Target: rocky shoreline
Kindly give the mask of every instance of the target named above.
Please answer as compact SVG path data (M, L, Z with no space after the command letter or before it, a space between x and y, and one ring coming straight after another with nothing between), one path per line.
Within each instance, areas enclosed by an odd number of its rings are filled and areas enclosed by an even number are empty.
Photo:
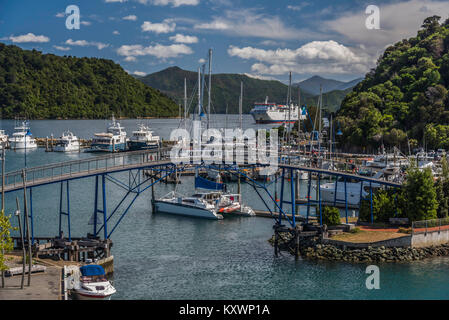
M316 260L342 261L355 263L390 262L408 262L422 260L428 258L442 256L449 256L449 243L436 246L419 248L401 247L387 248L383 246L377 247L370 247L359 249L342 248L329 244L323 244L320 237L301 239L299 247L301 257ZM280 249L295 254L290 246L290 234L285 234L282 238L285 240L280 243ZM274 236L268 241L273 245L275 240Z

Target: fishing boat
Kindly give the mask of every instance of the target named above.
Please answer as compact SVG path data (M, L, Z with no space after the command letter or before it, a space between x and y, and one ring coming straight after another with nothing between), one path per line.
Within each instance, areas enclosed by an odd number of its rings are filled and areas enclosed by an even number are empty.
M260 103L256 102L253 108L250 112L254 119L257 124L284 123L295 123L298 119L305 120L306 116L303 109L300 116L299 113L301 108L297 105L293 104L287 105L282 105L274 103L268 103L268 96L264 103Z
M4 147L6 148L8 145L8 136L5 132L5 130L0 130L0 151Z
M112 295L116 293L116 289L112 285L106 278L104 268L98 265L88 265L80 267L81 274L79 280L79 281L73 290L75 297L79 300L109 300Z
M32 149L37 148L37 144L30 131L29 122L25 121L23 121L20 125L16 125L15 129L14 127L14 132L11 139L10 140L10 148L14 150L23 149Z
M133 132L131 137L128 142L128 146L129 150L140 150L155 149L160 146L160 136L154 136L152 131L146 126L140 123L139 129Z
M91 146L88 152L117 152L126 150L127 143L126 132L119 122L116 121L114 116L112 116L112 122L108 128L106 133L95 133Z
M54 148L55 153L56 152L66 152L79 151L80 149L80 142L77 136L75 136L72 132L68 131L67 131L63 133L61 137L56 144Z

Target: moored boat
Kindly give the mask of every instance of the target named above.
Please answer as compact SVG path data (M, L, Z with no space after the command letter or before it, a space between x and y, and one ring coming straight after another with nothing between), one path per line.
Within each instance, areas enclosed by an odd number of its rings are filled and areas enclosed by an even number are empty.
M145 125L141 124L138 130L133 131L132 135L128 142L128 146L129 150L140 150L155 149L160 146L160 136L154 136L152 131Z
M105 272L102 266L96 265L87 265L79 268L81 273L78 283L73 290L76 298L79 300L109 300L112 295L116 293L116 289L112 285L106 278Z
M67 131L63 133L61 137L56 144L54 148L55 153L56 152L64 152L79 151L80 149L80 142L77 136L72 133L73 132Z
M15 129L14 127L14 132L10 140L10 148L14 150L23 149L32 149L37 148L37 144L35 140L32 136L30 129L29 124L27 121L23 121L20 125L16 125Z
M92 141L91 148L87 152L114 152L125 151L127 146L126 132L119 122L116 121L114 116L112 116L112 122L108 128L106 133L95 133Z

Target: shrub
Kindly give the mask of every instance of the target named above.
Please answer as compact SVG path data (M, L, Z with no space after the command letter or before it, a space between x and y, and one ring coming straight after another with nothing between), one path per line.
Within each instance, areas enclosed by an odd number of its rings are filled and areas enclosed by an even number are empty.
M333 226L341 224L340 216L340 212L338 208L334 207L330 207L326 206L324 209L323 216L323 223L329 226Z

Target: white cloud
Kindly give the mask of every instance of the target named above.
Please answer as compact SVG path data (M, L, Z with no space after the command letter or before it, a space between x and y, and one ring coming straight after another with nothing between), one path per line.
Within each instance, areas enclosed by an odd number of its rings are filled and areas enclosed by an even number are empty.
M218 31L235 36L244 37L256 37L268 39L305 39L323 37L323 35L317 34L315 31L303 29L298 29L285 25L282 18L278 16L273 16L263 13L259 13L254 9L243 9L239 10L226 10L223 16L215 16L211 21L205 22L198 22L194 23L194 29L207 31L208 30Z
M146 4L152 4L158 6L165 6L170 5L173 7L178 7L184 5L197 6L200 2L200 0L138 0L139 3Z
M117 3L123 3L128 1L126 0L105 0L106 3L115 3L119 2Z
M437 15L446 19L449 14L449 6L447 1L423 0L410 0L395 3L380 5L380 30L368 30L365 26L365 20L369 16L360 10L347 13L334 20L324 23L324 32L334 31L343 37L344 42L353 44L358 46L362 45L374 54L388 45L409 37L415 36L422 23L425 18L433 15Z
M55 17L60 18L61 18L65 17L65 13L64 12L60 12L56 14Z
M72 48L68 47L65 47L61 46L53 45L54 48L61 51L68 51Z
M65 42L67 45L76 46L95 46L100 50L105 49L103 48L109 47L109 44L107 44L99 42L91 42L84 40L77 40L75 41L71 39L69 39Z
M125 61L135 61L136 57L150 55L162 59L175 58L181 55L186 55L194 53L191 48L183 44L178 44L166 45L156 44L146 47L141 46L143 45L124 45L117 49L117 54L121 56L126 56Z
M203 58L202 58L198 60L199 65L200 64L203 64L207 61Z
M136 15L129 15L127 16L126 16L122 18L123 20L136 21L138 19Z
M91 22L87 21L81 21L80 24L87 26L91 25Z
M176 22L175 24L172 19L165 19L163 22L159 23L153 23L149 21L145 21L141 26L142 31L145 32L154 32L158 34L163 33L169 33L175 31L176 26Z
M287 8L289 10L296 11L300 11L305 7L311 4L307 2L303 2L298 5L288 5Z
M146 73L144 72L138 71L134 71L133 74L138 76L142 76L142 77L146 75Z
M120 35L120 32L116 30L112 32L114 33L112 34L116 35Z
M350 49L332 40L328 41L316 41L310 42L296 49L284 49L268 50L251 47L246 47L242 48L231 46L228 49L228 54L233 57L237 57L247 60L254 60L258 62L252 65L251 70L258 74L266 74L277 75L284 74L290 71L297 73L319 73L319 72L340 74L351 73L362 73L368 71L367 63L371 60L365 55L357 55Z
M15 36L10 36L9 39L10 40L15 43L26 43L30 42L45 43L50 41L50 38L42 35L37 36L32 33L29 33L25 35Z
M178 43L185 43L187 44L198 43L198 38L195 36L191 36L179 34L176 34L176 35L169 38L170 40L175 42Z

